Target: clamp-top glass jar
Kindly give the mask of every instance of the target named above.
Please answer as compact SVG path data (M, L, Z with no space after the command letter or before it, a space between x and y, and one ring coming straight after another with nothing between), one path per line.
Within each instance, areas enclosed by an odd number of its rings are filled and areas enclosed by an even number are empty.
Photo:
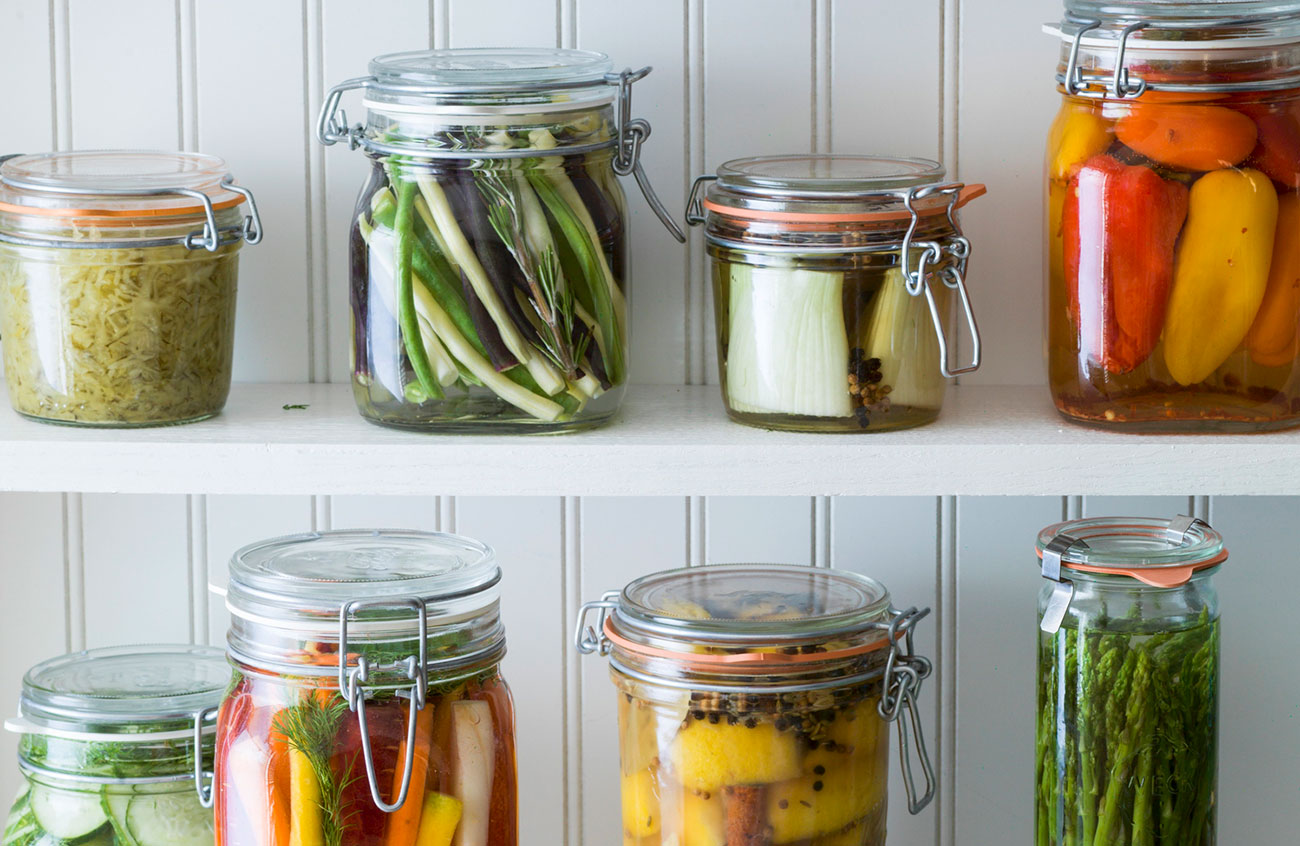
M499 569L490 548L464 537L409 531L339 531L290 536L249 545L234 554L226 598L231 617L227 648L238 677L219 714L214 789L218 843L222 846L376 846L399 843L513 846L518 842L513 704L499 669L506 644L499 614Z
M878 431L919 425L934 420L940 412L948 377L978 368L981 342L964 280L971 243L961 234L956 209L983 193L983 186L945 183L943 166L928 160L838 155L799 155L737 159L696 180L687 210L688 223L704 225L712 269L720 377L728 414L739 422L771 429L834 432ZM948 325L952 290L956 290L972 342L968 367L949 367Z
M1036 541L1045 583L1039 601L1037 764L1035 779L1037 845L1043 846L1072 844L1214 846L1216 841L1219 660L1219 602L1211 579L1228 556L1220 535L1201 520L1182 518L1094 518L1053 525L1043 530Z
M333 88L319 117L318 138L326 145L342 141L364 149L374 165L358 201L350 235L354 392L361 414L376 423L434 431L563 431L599 424L617 411L628 373L626 266L627 212L617 176L632 174L665 224L684 240L652 192L639 162L641 144L650 134L649 123L631 117L631 86L651 70L613 72L605 54L559 49L450 49L384 55L371 61L370 74ZM344 92L359 88L366 92L367 123L350 126L339 106Z
M1047 354L1052 395L1061 414L1077 422L1136 431L1259 431L1300 425L1300 103L1300 2L1272 0L1066 0L1066 20L1047 29L1062 41L1057 80L1064 101L1050 133L1047 154Z
M214 824L195 787L212 758L213 727L207 719L230 683L231 670L220 649L189 646L134 646L97 649L59 657L34 666L24 677L19 718L6 721L6 729L20 733L19 765L26 780L8 816L3 846L43 846L70 842L90 846L212 846Z
M41 421L90 426L127 427L184 423L211 417L224 407L231 381L238 253L243 243L260 242L263 233L251 192L235 184L222 159L201 154L130 151L88 151L9 156L0 165L0 325L8 393L16 411Z
M930 661L912 653L913 631L929 610L894 611L886 588L874 580L848 572L779 565L721 565L653 573L582 607L575 639L580 652L608 654L618 697L624 846L695 844L699 846L771 846L775 844L881 846L885 841L889 722L898 721L903 770L911 813L919 813L933 796L934 780L915 706L922 682L931 672ZM927 784L923 794L914 785L910 744L914 739Z

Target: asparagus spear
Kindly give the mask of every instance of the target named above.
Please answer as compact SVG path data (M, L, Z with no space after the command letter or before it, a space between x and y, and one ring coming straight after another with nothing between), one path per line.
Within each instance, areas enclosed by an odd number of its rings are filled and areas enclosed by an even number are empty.
M398 319L407 354L420 386L428 398L440 399L445 396L430 364L422 338L415 310L412 265L414 246L413 224L415 191L416 187L414 181L399 181L397 207L394 227L396 238L396 275Z

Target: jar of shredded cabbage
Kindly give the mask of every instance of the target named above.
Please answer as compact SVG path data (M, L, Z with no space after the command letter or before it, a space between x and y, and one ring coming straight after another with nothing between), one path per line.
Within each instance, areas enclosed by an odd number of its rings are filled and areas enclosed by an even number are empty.
M965 281L970 242L962 235L956 210L984 192L983 186L946 182L943 166L930 160L853 155L786 155L732 160L696 181L687 214L690 224L703 225L712 267L720 378L728 415L738 422L770 429L815 432L877 432L920 425L938 418L948 378L979 367L980 340ZM957 300L970 343L964 367L949 363L957 355L948 314Z
M231 380L238 253L242 244L261 241L261 227L251 192L235 185L223 160L202 154L131 151L85 151L12 156L0 163L0 321L6 385L13 407L25 417L49 422L88 426L127 427L177 424L209 418L224 407Z

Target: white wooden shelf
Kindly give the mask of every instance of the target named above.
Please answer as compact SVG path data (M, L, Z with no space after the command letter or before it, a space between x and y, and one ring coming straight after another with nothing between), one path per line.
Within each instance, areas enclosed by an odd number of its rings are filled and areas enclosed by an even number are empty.
M209 422L160 429L96 430L44 425L22 419L6 406L0 413L0 490L170 493L541 495L839 495L1279 494L1300 494L1300 434L1165 437L1112 434L1069 425L1058 418L1041 387L967 387L952 389L941 421L920 429L871 435L799 435L756 430L726 420L716 387L633 386L620 417L602 429L566 436L431 436L379 428L358 417L347 385L246 384L236 385L225 413ZM285 410L285 404L307 404L306 410Z

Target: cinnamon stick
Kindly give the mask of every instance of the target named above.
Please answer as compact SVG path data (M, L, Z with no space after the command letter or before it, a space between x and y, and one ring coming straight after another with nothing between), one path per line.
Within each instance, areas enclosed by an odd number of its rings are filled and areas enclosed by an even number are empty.
M723 791L723 801L725 820L725 846L766 846L770 841L769 827L766 818L766 809L765 786L727 786Z

